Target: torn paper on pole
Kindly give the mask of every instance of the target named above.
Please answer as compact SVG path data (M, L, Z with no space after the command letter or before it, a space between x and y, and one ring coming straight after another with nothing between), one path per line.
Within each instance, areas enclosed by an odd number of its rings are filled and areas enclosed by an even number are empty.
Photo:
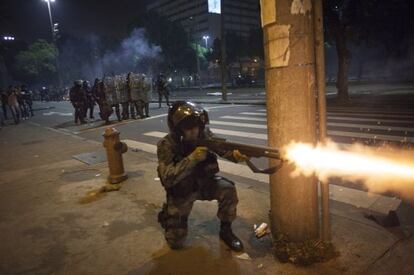
M285 67L289 65L290 53L290 41L289 37L290 33L290 25L272 25L266 29L268 39L267 50L268 51L267 58L268 58L267 62L267 66L271 68L281 67Z

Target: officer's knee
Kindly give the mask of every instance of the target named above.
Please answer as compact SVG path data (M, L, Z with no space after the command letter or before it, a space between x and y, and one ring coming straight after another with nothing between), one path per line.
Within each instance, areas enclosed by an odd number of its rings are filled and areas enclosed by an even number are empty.
M230 201L237 204L238 203L238 199L237 192L235 186L231 184L227 184L227 185L221 188L220 193L220 200L223 201Z

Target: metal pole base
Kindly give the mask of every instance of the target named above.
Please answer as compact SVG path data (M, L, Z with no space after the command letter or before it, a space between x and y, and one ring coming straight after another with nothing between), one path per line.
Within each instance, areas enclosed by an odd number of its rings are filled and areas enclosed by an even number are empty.
M118 175L112 175L108 176L108 182L111 184L116 184L121 182L127 179L128 177L129 176L125 173Z

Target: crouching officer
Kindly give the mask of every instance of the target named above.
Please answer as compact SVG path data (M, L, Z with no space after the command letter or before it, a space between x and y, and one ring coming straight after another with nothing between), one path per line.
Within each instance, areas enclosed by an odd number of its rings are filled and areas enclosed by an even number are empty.
M247 158L237 150L231 151L212 152L205 147L198 147L194 144L199 140L213 135L211 131L205 127L209 121L207 112L200 107L190 102L178 101L169 108L168 118L169 134L159 141L157 146L158 164L158 174L162 184L166 191L166 202L158 216L158 220L165 231L165 238L169 246L173 249L182 248L187 234L188 220L194 201L199 200L218 200L218 210L217 215L221 222L220 229L220 237L233 251L243 251L243 245L239 238L233 234L231 225L236 216L236 209L238 201L236 189L233 182L229 180L216 175L219 171L217 159L218 155L234 162L244 162Z

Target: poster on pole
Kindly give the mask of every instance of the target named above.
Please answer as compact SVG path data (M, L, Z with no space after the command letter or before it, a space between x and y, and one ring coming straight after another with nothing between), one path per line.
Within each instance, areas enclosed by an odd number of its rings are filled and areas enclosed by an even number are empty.
M261 10L261 15L262 27L267 26L265 25L271 24L276 22L276 0L260 0Z
M221 0L208 0L208 12L211 13L221 14Z

